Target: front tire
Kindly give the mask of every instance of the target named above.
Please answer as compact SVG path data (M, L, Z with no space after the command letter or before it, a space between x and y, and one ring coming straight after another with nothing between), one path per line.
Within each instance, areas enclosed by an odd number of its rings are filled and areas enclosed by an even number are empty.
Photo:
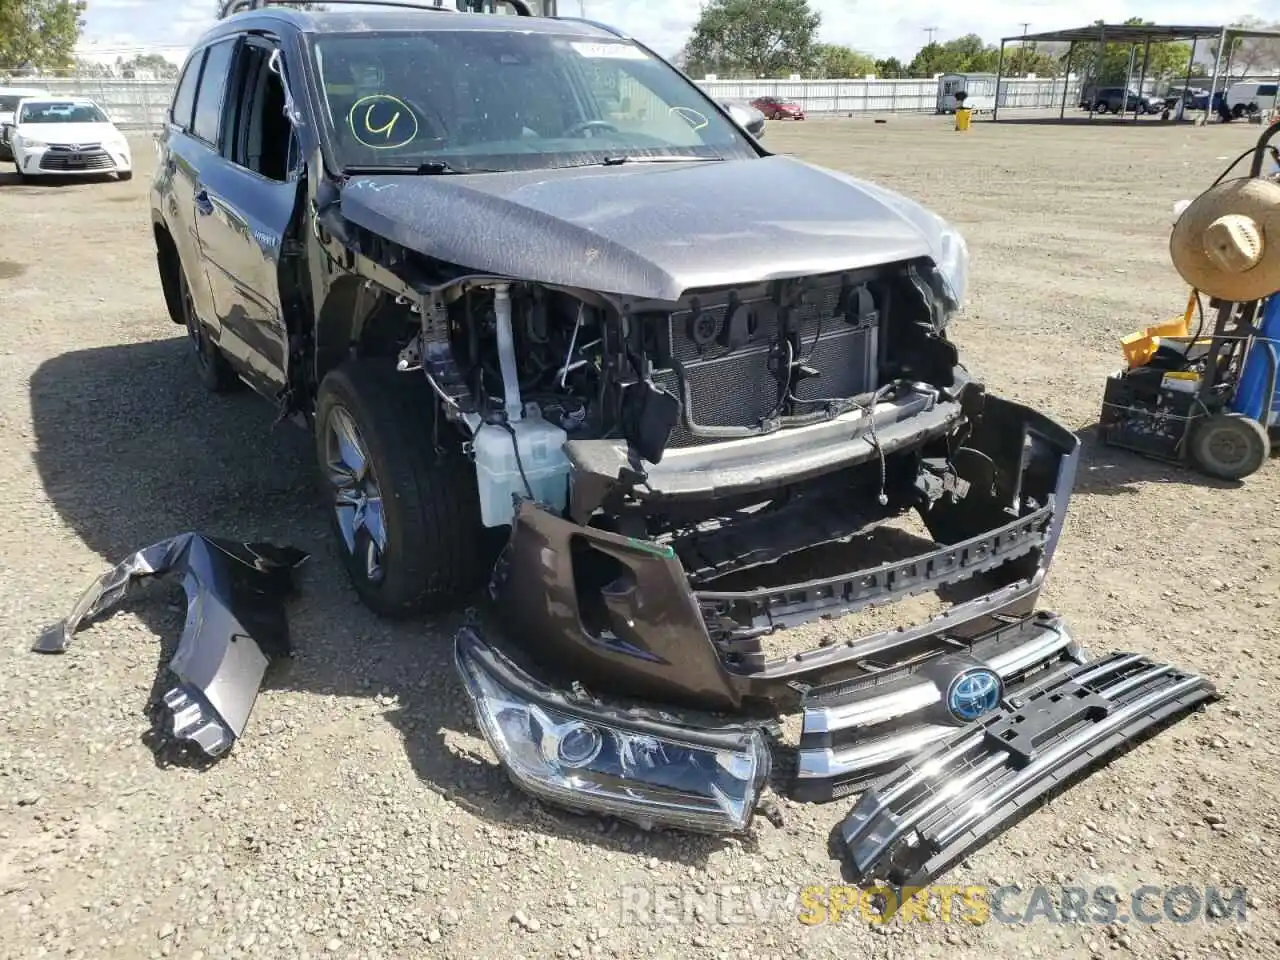
M133 176L133 171L125 171L123 172L118 172L117 175L118 181L125 182L132 180Z
M422 377L396 372L390 360L351 360L327 374L318 389L315 417L315 438L322 490L327 502L339 552L361 602L381 618L399 619L455 607L482 584L493 562L492 538L481 523L474 465L460 454L437 453L433 427L435 397Z

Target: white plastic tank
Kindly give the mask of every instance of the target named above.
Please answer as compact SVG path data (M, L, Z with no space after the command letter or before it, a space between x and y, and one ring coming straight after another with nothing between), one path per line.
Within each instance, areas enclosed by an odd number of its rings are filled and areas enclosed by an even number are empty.
M513 495L531 496L534 500L561 511L567 507L570 466L562 447L568 437L564 430L540 417L526 415L524 419L509 423L517 439L504 426L488 424L481 426L475 435L473 443L482 521L487 528L510 524L514 513ZM519 444L520 459L516 458L516 439Z

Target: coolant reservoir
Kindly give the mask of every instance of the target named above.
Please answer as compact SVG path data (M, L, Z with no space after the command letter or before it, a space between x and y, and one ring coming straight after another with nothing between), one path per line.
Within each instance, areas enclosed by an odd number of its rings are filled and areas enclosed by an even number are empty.
M538 416L527 416L510 424L516 438L504 427L490 424L480 426L473 443L482 521L487 528L510 524L514 513L513 495L528 496L559 511L566 509L568 496L569 462L562 449L568 434L562 429ZM520 459L515 456L517 440L519 445ZM522 477L520 465L525 469Z

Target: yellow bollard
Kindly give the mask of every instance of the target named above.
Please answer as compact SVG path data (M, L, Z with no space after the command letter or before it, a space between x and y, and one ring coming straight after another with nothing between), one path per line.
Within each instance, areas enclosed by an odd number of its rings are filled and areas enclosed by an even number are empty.
M958 131L969 131L971 122L971 109L962 107L958 107L955 112L956 121L955 128Z

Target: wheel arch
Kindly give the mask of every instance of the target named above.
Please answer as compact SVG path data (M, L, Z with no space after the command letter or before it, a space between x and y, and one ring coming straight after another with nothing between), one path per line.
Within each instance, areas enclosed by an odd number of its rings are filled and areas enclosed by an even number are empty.
M315 326L314 376L317 386L327 373L352 357L393 357L398 355L403 340L409 339L421 323L403 299L374 281L355 275L341 277L332 283L317 314Z
M179 325L184 324L179 281L179 273L182 269L180 256L175 242L166 225L159 221L153 221L153 232L156 248L157 265L162 291L169 316L172 322Z

